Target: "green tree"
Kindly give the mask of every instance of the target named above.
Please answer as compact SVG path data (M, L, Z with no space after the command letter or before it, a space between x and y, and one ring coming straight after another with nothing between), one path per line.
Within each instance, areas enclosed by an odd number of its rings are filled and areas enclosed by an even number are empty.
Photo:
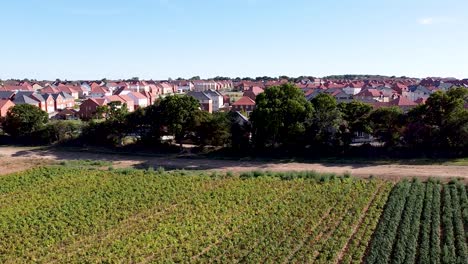
M48 121L48 114L39 108L35 106L26 104L16 105L7 113L3 126L5 132L14 137L18 137L27 136L42 129L46 125Z
M222 112L218 112L211 114L204 112L202 112L207 114L202 118L198 124L197 132L199 140L199 144L203 146L206 145L219 146L223 146L228 144L231 136L230 131L231 123L227 113Z
M463 87L450 89L447 93L440 91L431 94L426 103L411 110L408 114L408 125L405 134L405 140L411 145L415 147L419 147L431 149L443 149L447 150L464 149L468 148L468 112L464 106L468 100L468 89Z
M379 108L372 112L369 117L373 131L373 135L386 145L386 146L391 147L395 146L399 144L403 133L404 123L404 117L403 113L401 109L397 107L382 107L384 108Z
M162 125L166 127L169 134L173 135L182 149L182 140L188 133L193 132L194 116L199 109L200 105L198 101L194 98L189 96L183 95L185 96L168 96L162 99L158 106L158 112L161 119Z
M257 148L273 147L277 147L281 146L287 149L303 146L305 129L305 122L311 115L313 111L313 107L305 98L302 91L294 85L288 83L280 86L271 87L264 92L258 95L256 99L256 108L251 115L251 120L253 128L253 140Z
M311 102L315 111L314 112L310 119L307 120L308 128L308 139L311 141L312 145L320 145L333 146L339 145L337 140L339 139L340 125L342 122L342 115L334 97L324 93L322 93L313 98Z
M342 132L342 139L344 144L347 145L351 144L352 140L356 135L358 133L365 133L370 134L372 130L369 121L369 116L372 110L372 106L368 104L362 102L356 101L348 103L340 103L338 106L342 114L343 120L342 125L340 129Z

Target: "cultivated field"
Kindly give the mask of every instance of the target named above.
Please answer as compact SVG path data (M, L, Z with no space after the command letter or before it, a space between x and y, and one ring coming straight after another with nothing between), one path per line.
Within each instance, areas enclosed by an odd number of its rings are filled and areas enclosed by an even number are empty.
M263 262L276 263L280 262L359 263L362 259L393 184L378 180L367 180L310 173L285 173L268 176L258 172L239 175L180 171L108 170L56 166L36 169L0 177L0 263L35 262L75 263L90 262L214 262L227 263L238 262L259 263Z
M431 181L427 183L403 181L395 186L388 200L387 205L375 234L366 263L373 263L398 263L467 263L468 259L467 243L468 209L467 189L463 184L453 184L443 185Z

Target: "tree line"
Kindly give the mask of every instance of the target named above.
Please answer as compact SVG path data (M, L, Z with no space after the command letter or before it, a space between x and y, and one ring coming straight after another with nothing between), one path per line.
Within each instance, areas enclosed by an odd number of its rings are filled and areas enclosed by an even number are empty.
M153 105L128 113L125 106L111 104L99 110L96 118L88 122L74 121L48 121L47 114L35 106L17 105L11 109L1 123L4 133L12 138L25 142L40 142L44 144L71 142L82 145L122 146L131 143L153 149L163 149L164 146L181 147L185 144L195 145L200 147L213 146L220 148L225 154L252 155L322 156L391 154L402 155L413 153L431 156L442 155L458 156L468 154L468 111L465 107L468 102L468 89L463 87L451 89L447 92L437 91L430 96L425 104L417 106L406 112L397 107L385 107L374 109L371 105L356 101L348 103L337 103L333 97L327 94L320 94L308 102L301 90L291 83L266 89L264 93L257 95L255 108L247 122L234 112L219 112L211 114L200 109L198 101L190 96L170 96L157 100ZM371 135L378 144L352 144L357 135Z

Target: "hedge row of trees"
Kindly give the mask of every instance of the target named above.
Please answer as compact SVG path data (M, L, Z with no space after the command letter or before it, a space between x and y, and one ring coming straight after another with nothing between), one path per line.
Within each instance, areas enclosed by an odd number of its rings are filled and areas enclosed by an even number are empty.
M386 107L374 109L369 105L361 102L337 103L334 98L326 94L320 94L310 102L306 100L301 90L291 84L285 84L277 87L271 87L257 97L256 108L251 114L249 123L240 122L237 113L208 113L200 110L198 101L189 96L169 96L157 101L154 105L128 113L126 107L111 104L99 110L99 115L104 119L92 120L86 123L75 121L60 121L48 122L46 113L35 107L24 105L15 106L2 122L3 129L7 134L20 139L39 139L46 143L59 142L74 139L83 144L92 144L118 146L124 144L126 139L130 137L147 146L159 146L167 139L173 139L178 145L187 142L201 146L209 145L226 147L243 155L277 152L298 155L316 153L333 155L347 153L352 149L352 142L356 135L362 133L374 136L383 145L385 150L405 149L428 153L444 152L459 155L466 154L468 147L468 112L465 106L468 101L468 88L452 89L446 93L439 91L432 94L425 104L415 107L406 113L396 107Z

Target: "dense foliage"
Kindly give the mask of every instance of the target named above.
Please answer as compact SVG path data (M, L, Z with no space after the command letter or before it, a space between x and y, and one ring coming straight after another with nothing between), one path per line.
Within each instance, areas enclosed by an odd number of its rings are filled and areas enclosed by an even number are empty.
M466 237L467 233L465 229L468 223L463 216L463 209L466 204L466 193L465 186L457 182L444 185L433 181L426 183L405 181L397 184L390 196L377 228L365 263L465 263L468 258Z
M44 127L48 120L48 114L39 108L32 105L25 104L21 105L15 105L7 114L3 122L3 130L7 133L14 137L22 137L29 136L36 132L40 130Z
M165 172L161 170L98 170L104 164L88 162L86 166L97 165L89 169L76 167L79 163L63 163L69 167L61 166L35 169L25 172L0 177L0 262L65 262L69 263L124 262L246 262L250 263L273 262L305 262L329 263L342 259L354 263L361 261L392 184L376 180L364 180L305 172L301 173L270 173L258 172L244 173L240 175L196 173L183 171Z

